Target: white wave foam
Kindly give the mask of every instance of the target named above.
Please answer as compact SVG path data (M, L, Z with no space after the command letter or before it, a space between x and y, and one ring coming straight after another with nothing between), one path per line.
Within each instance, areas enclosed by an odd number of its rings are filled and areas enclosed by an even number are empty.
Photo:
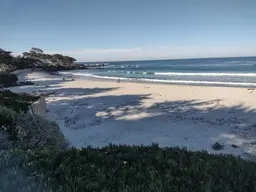
M256 86L256 83L252 83L236 82L230 82L212 81L202 81L184 80L171 80L153 79L139 78L137 79L141 81L152 82L164 83L183 84L195 84L214 85L222 85L241 86ZM90 77L100 79L121 80L132 81L136 80L133 78L118 77L108 76L101 76L95 75L88 73L72 73L72 75L79 76ZM60 72L63 74L67 74L69 72Z
M188 73L172 72L157 72L153 74L157 75L174 76L222 76L239 77L256 77L256 73Z
M218 76L235 77L256 77L256 73L192 73L174 72L150 72L132 71L109 71L107 72L120 73L135 74L152 75L172 76Z

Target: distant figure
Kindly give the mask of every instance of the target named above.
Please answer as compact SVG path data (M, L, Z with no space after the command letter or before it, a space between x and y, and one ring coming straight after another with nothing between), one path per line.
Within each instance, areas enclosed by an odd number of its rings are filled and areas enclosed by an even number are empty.
M117 83L120 83L120 79L119 80L118 78Z
M63 81L65 81L65 78L63 76Z

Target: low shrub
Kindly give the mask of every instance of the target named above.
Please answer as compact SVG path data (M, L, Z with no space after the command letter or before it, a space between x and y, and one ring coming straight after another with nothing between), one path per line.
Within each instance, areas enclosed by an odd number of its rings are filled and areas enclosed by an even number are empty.
M0 149L11 149L15 148L30 149L41 149L46 148L65 149L67 146L67 142L65 138L59 128L57 124L49 121L39 116L28 114L16 113L14 115L8 111L8 113L4 113L0 114L0 118L1 117L6 120L4 125L2 125L1 133L7 136L3 140L9 139L4 142L0 140Z
M0 127L5 126L11 126L13 123L16 116L15 110L14 112L12 109L11 109L4 106L0 105Z
M3 137L4 143L2 140L0 144L0 149L7 148L11 148L11 149L16 147L26 149L41 149L45 147L48 148L56 148L61 149L67 147L67 143L64 137L57 124L49 121L39 116L26 113L28 110L30 104L38 99L38 97L26 94L17 94L10 91L0 91L0 129L1 133L7 136L8 141L4 141L7 139Z
M14 145L20 148L31 149L39 149L48 148L63 149L67 147L67 142L64 136L60 130L57 124L53 122L47 120L42 117L36 115L26 114L19 114L15 123L16 125L16 130L15 128L16 134L16 138L17 140Z
M7 87L16 85L16 84L18 80L17 75L6 72L0 72L0 85L4 86L2 87Z
M81 150L75 149L60 152L56 151L42 151L36 152L28 158L29 163L28 170L36 175L43 175L44 180L49 185L53 187L54 191L178 191L176 192L207 191L215 192L224 191L243 191L252 192L256 191L256 164L231 156L217 156L208 154L205 152L191 152L184 149L174 148L162 148L155 145L149 147L109 146L101 149L85 148Z
M38 100L40 98L37 96L35 96L27 94L20 94L14 93L8 90L2 90L4 91L0 91L0 104L5 106L11 109L12 109L17 112L23 111L24 112L28 111L29 106L34 102Z
M26 172L23 168L26 164L27 155L28 153L24 151L20 150L13 150L7 151L3 150L1 151L0 152L0 160L1 158L0 165L0 191L3 192L11 191L12 192L26 192L36 192L34 191L41 192L48 192L52 191L41 181L42 182L35 182L34 178L32 177L27 177L27 173Z

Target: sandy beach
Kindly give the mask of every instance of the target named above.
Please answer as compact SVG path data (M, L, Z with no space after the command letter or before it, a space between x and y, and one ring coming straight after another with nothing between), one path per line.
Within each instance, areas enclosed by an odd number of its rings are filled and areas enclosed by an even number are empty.
M94 147L101 147L110 144L143 145L149 145L156 142L160 147L169 146L174 146L185 147L191 150L206 150L211 153L221 153L230 154L246 158L256 156L256 90L244 88L219 87L171 85L123 82L87 80L77 79L73 81L67 78L64 82L62 76L52 75L40 72L35 72L25 71L19 74L19 80L25 80L32 81L36 84L32 86L14 87L9 89L14 92L25 92L29 93L36 92L46 93L55 92L47 98L47 118L57 122L71 146L79 148L90 145ZM223 149L219 150L213 150L212 145L217 142L223 145Z

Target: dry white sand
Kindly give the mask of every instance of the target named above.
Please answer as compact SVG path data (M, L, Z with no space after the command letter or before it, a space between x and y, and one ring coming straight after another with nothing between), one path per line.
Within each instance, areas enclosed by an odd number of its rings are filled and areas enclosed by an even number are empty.
M55 76L37 72L31 73L20 73L20 78L33 81L38 85L34 86L14 87L11 91L22 92L31 92L35 91L48 92L54 91L55 93L47 98L48 117L58 123L67 139L70 141L71 145L79 148L88 145L101 147L109 144L146 145L156 143L162 146L176 146L185 147L192 150L206 150L211 153L224 153L246 157L256 155L256 91L245 88L185 86L142 83L134 83L124 82L118 83L109 81L81 80L71 81L71 79L64 81L61 76ZM218 151L212 149L212 145L216 142L223 144L224 148Z

